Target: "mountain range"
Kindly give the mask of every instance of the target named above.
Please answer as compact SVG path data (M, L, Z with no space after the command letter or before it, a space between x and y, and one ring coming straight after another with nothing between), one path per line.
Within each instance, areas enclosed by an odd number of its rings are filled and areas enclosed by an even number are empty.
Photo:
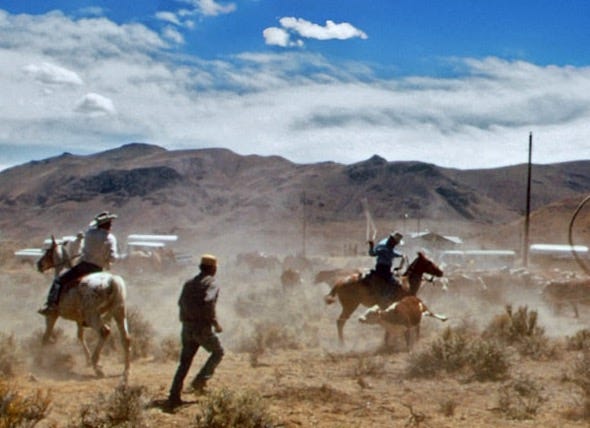
M446 168L418 161L388 161L377 154L364 161L348 165L331 162L297 164L278 156L240 155L226 149L167 150L158 146L140 143L130 143L115 149L84 156L65 153L59 156L19 165L0 172L0 237L26 243L40 241L51 234L69 235L84 228L96 213L106 210L117 213L116 229L119 234L138 233L176 234L180 236L179 244L191 249L265 249L284 252L310 244L320 252L329 251L349 241L362 244L365 238L365 214L362 201L366 200L371 216L382 235L395 228L410 232L427 228L441 234L460 235L468 241L481 241L488 247L517 247L521 239L527 199L528 164L498 168L465 170ZM531 166L531 238L537 241L567 243L567 225L578 203L590 193L590 160ZM589 243L590 206L576 223L577 239Z

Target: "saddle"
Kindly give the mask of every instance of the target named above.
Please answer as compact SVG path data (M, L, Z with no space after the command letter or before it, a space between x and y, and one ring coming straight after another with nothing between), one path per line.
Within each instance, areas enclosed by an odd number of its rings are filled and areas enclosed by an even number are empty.
M400 283L393 277L390 281L379 275L373 270L372 270L361 278L361 283L366 287L368 287L369 291L379 300L383 302L390 301L396 296L402 287Z

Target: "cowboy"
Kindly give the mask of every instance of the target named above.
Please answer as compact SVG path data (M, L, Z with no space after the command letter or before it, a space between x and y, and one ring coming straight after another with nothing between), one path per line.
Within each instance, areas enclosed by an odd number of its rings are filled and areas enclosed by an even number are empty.
M207 382L212 376L216 368L224 356L224 351L216 333L222 333L222 328L216 317L216 306L219 290L214 277L217 271L217 259L214 255L204 254L201 259L199 267L200 273L192 279L185 282L178 302L180 309L180 320L182 324L182 331L181 335L182 347L179 364L170 389L167 404L171 409L182 404L181 393L183 383L192 363L194 357L199 347L202 347L211 354L194 379L191 384L194 392L199 393L203 392Z
M62 287L70 284L87 274L98 272L108 269L113 261L120 259L117 249L117 241L115 236L111 233L112 221L118 216L105 211L95 216L84 235L82 251L79 261L76 265L54 280L49 291L46 304L42 309L37 311L42 315L50 315L56 313Z
M402 242L403 235L399 232L395 231L386 238L379 242L376 247L372 240L368 240L369 248L369 255L376 258L376 262L375 269L371 272L371 276L375 275L379 278L383 279L386 286L384 287L380 286L381 293L382 297L387 297L397 288L401 286L397 279L393 276L392 267L394 258L400 258L404 256L395 250L395 247Z

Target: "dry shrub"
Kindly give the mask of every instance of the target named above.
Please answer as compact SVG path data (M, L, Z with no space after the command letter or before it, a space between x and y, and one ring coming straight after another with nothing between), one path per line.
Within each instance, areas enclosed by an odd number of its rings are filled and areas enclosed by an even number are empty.
M580 388L582 401L580 409L570 409L566 414L566 418L574 420L578 419L585 420L590 420L590 350L585 349L581 358L575 363L573 376L568 379Z
M532 309L530 312L527 306L521 306L514 313L511 305L506 305L505 309L505 313L497 316L490 322L483 333L483 337L496 339L508 345L514 346L521 355L530 357L536 360L551 358L555 357L557 353L557 348L550 345L549 341L545 334L544 328L538 325L538 313Z
M590 351L590 329L584 329L577 331L575 335L571 337L567 337L566 342L566 349L573 351Z
M257 366L259 357L269 349L288 349L293 350L302 348L298 336L295 330L273 322L268 321L255 324L254 329L254 334L242 340L237 349L237 352L245 352L250 354L252 366Z
M179 359L181 351L181 343L179 337L176 335L168 335L161 340L159 346L155 352L155 360L160 362L175 361Z
M442 333L440 337L431 344L429 349L412 355L407 370L407 374L411 377L431 377L441 371L452 373L460 370L466 365L468 357L468 351L469 343L471 339L464 331L447 327Z
M19 346L18 347L13 334L9 335L0 332L0 378L6 378L13 377L22 366L22 353Z
M32 396L24 397L16 391L4 380L0 380L0 428L6 428L33 427L47 416L52 399L50 393L39 390Z
M495 381L503 379L507 376L510 366L508 355L497 341L473 337L462 330L455 330L449 327L444 330L439 338L433 342L429 348L413 356L409 361L406 374L410 377L431 377L442 371L447 373L466 372L468 380L473 379L479 381Z
M247 391L235 392L225 388L207 395L202 403L200 411L196 417L196 427L209 428L225 428L229 427L252 428L267 428L274 427L279 425L269 411L268 406L259 393L252 391Z
M526 376L524 376L511 381L499 388L498 410L509 419L517 420L532 419L537 413L540 407L547 399L541 395L542 388L534 381Z
M145 409L149 400L145 396L146 387L140 386L129 386L121 383L109 397L100 393L94 404L82 406L77 420L69 421L68 428L102 428L120 426L120 427L139 428L148 426L145 414Z

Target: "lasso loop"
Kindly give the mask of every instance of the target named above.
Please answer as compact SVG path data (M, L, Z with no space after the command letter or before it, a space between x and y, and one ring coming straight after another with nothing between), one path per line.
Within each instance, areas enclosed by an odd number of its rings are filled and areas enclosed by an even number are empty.
M571 251L576 261L582 269L586 274L590 275L590 269L587 265L579 256L575 248L573 241L573 227L577 216L584 206L590 199L590 195L583 199L579 204L573 214L569 224L568 234L569 244L571 248Z

